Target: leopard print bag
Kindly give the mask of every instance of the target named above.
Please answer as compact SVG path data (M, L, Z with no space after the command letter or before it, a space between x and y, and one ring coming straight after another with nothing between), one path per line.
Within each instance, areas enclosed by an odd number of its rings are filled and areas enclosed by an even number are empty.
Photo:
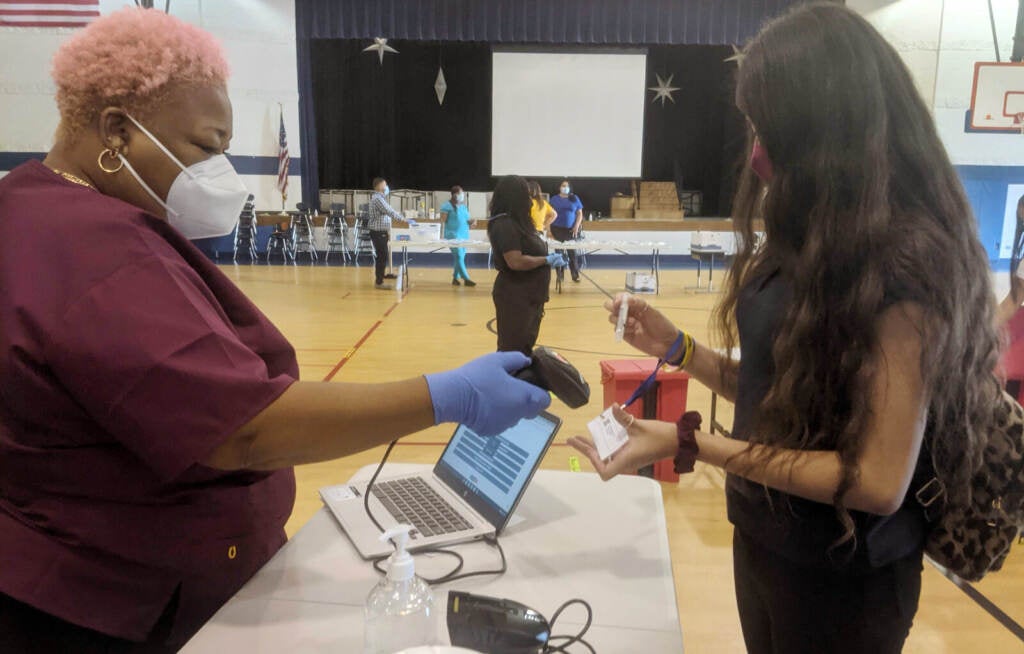
M950 572L967 581L978 581L987 573L999 570L1024 525L1024 410L1013 397L1003 392L1004 402L998 408L997 423L990 434L983 456L982 467L972 480L973 498L969 505L947 505L941 482L933 478L916 493L917 499L927 510L942 507L926 542L925 552L934 561Z

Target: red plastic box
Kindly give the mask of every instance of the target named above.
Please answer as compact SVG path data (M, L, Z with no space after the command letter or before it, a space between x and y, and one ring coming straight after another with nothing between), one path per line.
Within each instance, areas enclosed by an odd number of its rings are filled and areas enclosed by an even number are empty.
M661 370L657 375L654 387L625 410L639 419L656 419L675 423L685 411L689 377L686 372ZM655 368L657 360L653 358L644 359L604 360L600 362L603 391L603 406L607 409L614 401L622 405ZM677 482L679 478L672 459L666 459L653 464L653 477L660 481Z

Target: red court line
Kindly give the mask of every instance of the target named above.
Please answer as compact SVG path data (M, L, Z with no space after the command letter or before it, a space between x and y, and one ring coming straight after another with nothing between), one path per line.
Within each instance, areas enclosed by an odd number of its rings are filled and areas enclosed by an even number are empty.
M383 320L377 320L364 334L351 349L346 352L345 354L328 374L323 381L330 381L351 358L368 339L377 328L382 324ZM396 301L383 316L386 317L398 304Z
M360 339L338 362L328 374L323 381L330 381L344 365L348 362L358 349L383 322L378 320L371 327Z

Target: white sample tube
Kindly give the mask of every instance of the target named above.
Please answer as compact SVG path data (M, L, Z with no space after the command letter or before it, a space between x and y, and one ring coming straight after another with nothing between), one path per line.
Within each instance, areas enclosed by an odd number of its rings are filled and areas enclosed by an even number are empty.
M615 329L615 338L616 342L621 342L624 337L624 331L628 314L628 295L624 295L621 302Z

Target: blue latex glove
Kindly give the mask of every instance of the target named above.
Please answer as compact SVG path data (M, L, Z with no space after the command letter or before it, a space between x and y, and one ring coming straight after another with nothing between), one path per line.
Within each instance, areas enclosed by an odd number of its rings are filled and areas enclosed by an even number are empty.
M550 405L550 397L547 392L533 385L515 378L508 374L529 366L530 358L519 352L495 352L475 359L457 369L424 376L427 382L434 410L435 424L446 422L461 422L481 436L494 436L511 427L524 418L533 418Z
M559 253L553 253L548 255L547 255L546 259L548 264L552 267L557 268L561 268L566 267L568 263L563 255Z

